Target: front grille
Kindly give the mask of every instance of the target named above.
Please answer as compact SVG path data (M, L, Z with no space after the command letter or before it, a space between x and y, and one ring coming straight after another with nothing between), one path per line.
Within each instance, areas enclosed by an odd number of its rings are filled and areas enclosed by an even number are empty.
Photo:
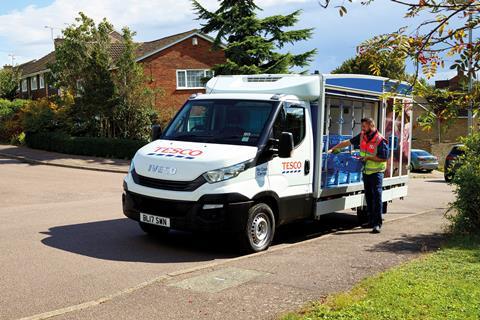
M163 180L147 177L140 175L134 170L132 172L132 176L135 183L143 186L158 189L174 191L193 191L197 189L206 182L205 177L201 176L196 179L192 181L181 181Z
M161 199L157 199L148 197L133 193L129 193L129 196L132 198L133 202L134 209L141 212L166 217L184 217L190 212L195 209L196 202L176 201Z

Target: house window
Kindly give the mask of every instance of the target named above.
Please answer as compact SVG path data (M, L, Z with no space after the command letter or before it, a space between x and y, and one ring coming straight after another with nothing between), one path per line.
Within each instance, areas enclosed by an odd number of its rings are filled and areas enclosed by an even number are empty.
M32 92L33 90L37 90L38 88L37 76L33 76L31 79L31 88Z
M28 78L24 79L22 79L21 84L22 93L23 92L27 92L28 90Z
M45 87L45 81L44 76L45 75L41 74L39 76L39 87L40 89L44 89Z
M204 78L209 78L213 76L213 71L205 69L206 70L200 69L202 70L177 70L177 89L202 89L205 87Z

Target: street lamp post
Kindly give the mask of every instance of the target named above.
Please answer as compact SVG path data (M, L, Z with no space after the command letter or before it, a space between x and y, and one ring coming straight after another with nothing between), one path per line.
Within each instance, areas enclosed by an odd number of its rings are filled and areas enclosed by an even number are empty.
M469 50L470 48L468 63L468 91L470 98L470 104L468 108L468 133L471 134L473 133L473 101L471 98L471 96L473 88L473 78L472 69L473 61L472 52L473 32L472 27L470 24L469 33ZM472 12L471 14L470 12L468 21L471 22L472 20Z
M54 34L54 30L55 28L51 26L45 25L44 28L46 29L50 29L51 35L51 39L54 47L55 45Z

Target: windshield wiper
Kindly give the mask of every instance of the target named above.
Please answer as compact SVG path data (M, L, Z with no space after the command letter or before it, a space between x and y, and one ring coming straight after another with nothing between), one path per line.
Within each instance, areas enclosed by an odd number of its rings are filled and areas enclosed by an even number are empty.
M212 135L207 135L189 134L186 134L177 136L170 137L176 139L194 138L210 138L214 136Z

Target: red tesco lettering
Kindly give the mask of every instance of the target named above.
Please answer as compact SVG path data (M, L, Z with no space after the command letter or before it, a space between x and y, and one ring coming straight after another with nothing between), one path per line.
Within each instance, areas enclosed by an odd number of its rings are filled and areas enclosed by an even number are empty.
M161 147L157 147L154 152L157 152L167 154L177 154L185 156L194 156L192 157L200 156L204 152L200 150L185 149L179 148Z

